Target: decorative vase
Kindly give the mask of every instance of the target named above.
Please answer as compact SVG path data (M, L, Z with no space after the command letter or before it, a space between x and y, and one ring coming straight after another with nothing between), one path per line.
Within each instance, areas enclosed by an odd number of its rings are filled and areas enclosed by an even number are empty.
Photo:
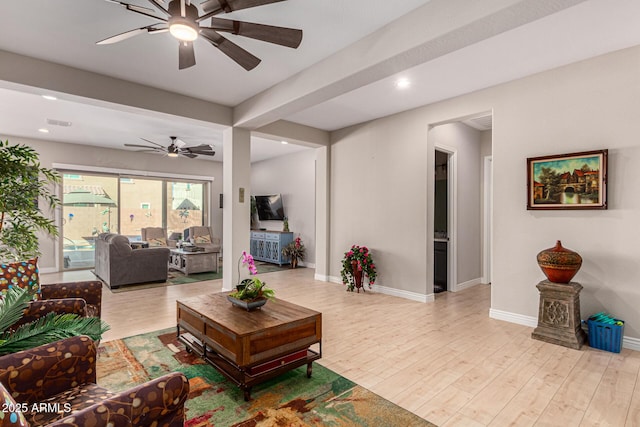
M580 268L582 263L582 258L578 253L569 249L563 247L559 239L555 246L541 251L537 256L537 261L542 271L550 282L568 284Z
M362 271L357 268L357 261L353 260L355 261L351 261L352 270L352 274L354 279L354 283L357 290L358 293L361 287L362 289L362 275L363 277Z

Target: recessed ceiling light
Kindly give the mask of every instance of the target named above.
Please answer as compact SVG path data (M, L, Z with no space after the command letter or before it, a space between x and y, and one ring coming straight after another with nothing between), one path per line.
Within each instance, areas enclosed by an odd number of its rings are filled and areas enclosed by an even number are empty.
M281 140L281 144L286 145L288 144L288 142L283 140L282 142Z
M49 130L45 128L41 128L37 130L40 132L43 133L49 133Z
M401 78L397 80L396 79L395 86L399 89L403 89L408 88L411 84L410 80L406 78Z
M56 97L52 95L42 95L43 98L49 100L57 100L57 97Z

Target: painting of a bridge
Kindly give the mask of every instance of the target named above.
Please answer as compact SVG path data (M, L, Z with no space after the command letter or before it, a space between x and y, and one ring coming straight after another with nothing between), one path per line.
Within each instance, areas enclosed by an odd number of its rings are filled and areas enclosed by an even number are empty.
M606 179L608 150L595 151L546 156L527 159L527 186L528 194L527 209L606 209Z

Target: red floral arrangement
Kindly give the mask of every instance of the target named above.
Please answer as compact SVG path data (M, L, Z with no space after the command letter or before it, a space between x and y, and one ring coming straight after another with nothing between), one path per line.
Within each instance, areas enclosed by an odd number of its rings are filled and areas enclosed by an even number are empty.
M347 285L347 290L352 291L356 288L362 287L363 276L367 276L369 288L374 284L377 276L376 268L369 250L366 246L353 245L349 251L345 252L343 257L341 275L343 284Z

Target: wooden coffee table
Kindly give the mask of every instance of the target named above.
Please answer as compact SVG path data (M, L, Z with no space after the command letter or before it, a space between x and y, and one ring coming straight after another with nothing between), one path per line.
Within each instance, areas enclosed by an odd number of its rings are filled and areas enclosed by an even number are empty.
M308 378L312 373L312 362L321 358L322 314L318 312L278 299L269 301L262 308L249 312L241 308L233 306L227 299L228 293L216 293L183 299L177 302L177 335L190 351L195 352L243 390L245 400L249 400L252 386L306 364ZM318 351L313 350L309 346L318 343Z

